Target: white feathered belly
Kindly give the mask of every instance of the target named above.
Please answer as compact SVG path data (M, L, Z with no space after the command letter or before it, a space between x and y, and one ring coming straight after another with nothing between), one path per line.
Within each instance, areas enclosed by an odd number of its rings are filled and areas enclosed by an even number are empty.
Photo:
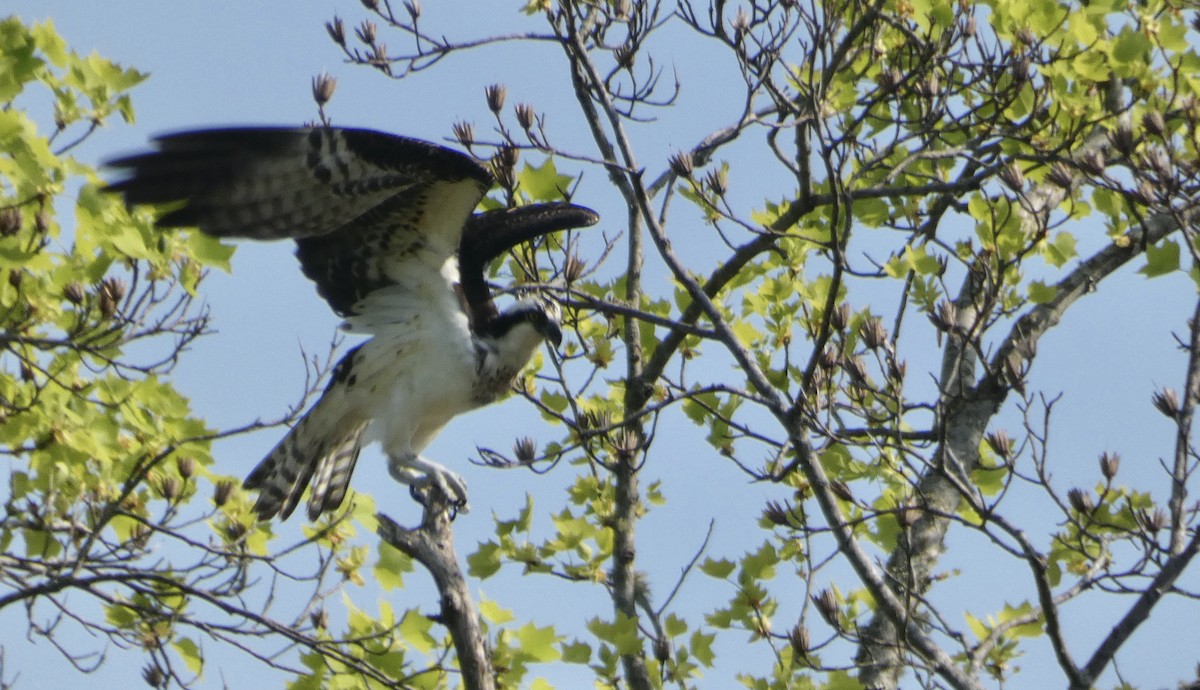
M389 455L401 455L420 452L450 419L477 406L473 399L473 387L476 376L476 351L464 320L461 330L455 324L433 329L407 328L382 332L363 346L359 383L365 389L361 401L365 414L373 419L366 439L380 441Z

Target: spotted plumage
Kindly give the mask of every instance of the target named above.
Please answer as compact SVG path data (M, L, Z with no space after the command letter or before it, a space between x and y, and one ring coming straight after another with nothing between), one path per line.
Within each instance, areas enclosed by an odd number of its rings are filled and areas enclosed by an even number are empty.
M109 187L131 203L167 204L157 223L163 227L195 226L212 236L266 240L292 238L303 272L350 329L373 336L339 360L320 399L248 476L244 485L260 492L254 509L264 519L289 516L311 484L307 513L312 519L341 505L362 446L379 441L388 457L390 474L402 483L431 482L465 505L466 485L459 476L419 454L451 417L501 398L542 341L561 339L556 304L531 300L521 301L500 313L485 282L485 269L493 259L520 243L557 230L594 224L598 218L591 210L568 204L548 204L473 214L493 181L488 171L466 155L425 142L367 130L320 128L247 128L185 132L155 139L156 150L109 163L127 176Z

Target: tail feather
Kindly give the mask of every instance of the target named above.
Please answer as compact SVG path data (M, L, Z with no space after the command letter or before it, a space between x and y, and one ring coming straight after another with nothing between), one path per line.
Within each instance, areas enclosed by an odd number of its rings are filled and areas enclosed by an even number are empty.
M278 515L284 521L294 511L311 480L316 476L308 503L308 515L314 520L323 512L335 510L344 498L351 474L357 459L368 420L347 420L328 409L323 399L298 422L292 429L251 472L243 483L244 488L260 490L253 509L263 521Z
M317 520L322 513L336 510L341 504L345 496L362 445L363 437L368 424L365 420L347 434L337 446L319 461L307 507L307 513L310 520Z

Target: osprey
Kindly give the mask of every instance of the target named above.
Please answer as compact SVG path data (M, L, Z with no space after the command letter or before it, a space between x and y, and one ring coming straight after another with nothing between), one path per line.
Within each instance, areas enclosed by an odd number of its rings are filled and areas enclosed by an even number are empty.
M490 261L520 243L554 231L595 224L599 217L590 209L563 203L472 213L494 182L490 173L469 156L422 141L361 129L317 127L311 128L243 128L183 132L154 139L156 150L108 163L128 176L108 187L130 203L174 203L158 220L159 227L195 227L212 236L265 240L293 238L302 270L349 329L374 336L341 357L322 396L247 477L243 486L260 491L254 509L261 519L290 516L311 481L307 510L311 520L340 506L361 448L372 440L382 443L391 476L408 486L431 481L460 506L466 506L466 486L460 476L419 454L451 418L504 396L541 342L561 343L559 312L555 303L525 299L499 313L484 277Z

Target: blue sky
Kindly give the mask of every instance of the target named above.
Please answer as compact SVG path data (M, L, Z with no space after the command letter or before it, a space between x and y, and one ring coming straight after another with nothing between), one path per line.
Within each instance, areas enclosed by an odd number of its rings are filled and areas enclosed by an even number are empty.
M75 0L10 0L6 9L28 20L50 18L75 51L98 53L152 74L134 93L138 119L134 127L112 122L76 152L88 163L142 148L153 134L193 127L238 124L296 124L315 118L308 80L323 70L336 75L340 86L328 110L335 124L369 127L444 142L454 120L473 120L480 131L488 129L483 87L495 81L509 85L509 102L530 101L547 114L550 130L569 146L588 153L586 133L578 128L559 50L550 44L489 50L450 59L433 71L394 83L367 69L349 67L327 37L322 23L339 11L351 26L363 16L360 3L79 2ZM1171 452L1166 421L1149 407L1150 394L1161 385L1179 386L1183 360L1170 339L1190 314L1195 289L1179 276L1147 282L1127 270L1118 290L1081 302L1040 346L1035 382L1049 392L1068 391L1055 409L1056 478L1068 485L1092 486L1097 480L1096 458L1103 449L1121 452L1123 480L1164 494L1156 463ZM213 274L203 285L219 333L199 343L177 371L176 383L214 427L227 427L279 416L299 396L305 378L301 352L324 353L338 323L297 269L288 245L246 245L237 250L232 275ZM723 499L731 503L716 514L713 545L716 555L734 556L765 501L781 493L779 488L752 486L701 442L678 441L683 478L666 469L669 507L652 513L641 528L642 553L653 584L666 589L705 536L709 506ZM511 400L454 422L427 453L466 476L475 512L459 521L461 550L490 533L492 512L511 517L529 491L543 514L553 510L572 474L565 466L545 477L468 466L476 445L506 449L516 435L552 436L555 431L518 400ZM1146 688L1171 685L1189 673L1200 645L1193 606L1174 601L1155 613L1165 621L1139 634L1137 647L1148 653L1122 655L1121 668L1127 679ZM660 170L671 150L691 145L735 110L714 90L684 89L680 107L638 134L645 166ZM515 4L428 3L426 19L455 37L541 26L518 13ZM19 687L65 687L80 679L65 671L48 645L26 646L20 621L7 620L0 642L21 648L21 657L9 651L9 669L23 672ZM547 597L581 596L584 587L556 589L542 580L512 577L482 583L484 593L546 623L555 622L537 611ZM370 486L379 505L402 521L417 516L404 488L392 484L374 452L359 465L355 486ZM1004 579L1025 577L1021 564L999 562L993 570L996 587L984 594L976 581L950 579L940 591L947 601L974 601L982 612L1006 602ZM220 471L242 476L279 438L275 430L220 445L217 452ZM579 201L600 210L609 235L621 231L625 213L618 198L598 180L586 180ZM1112 625L1111 612L1072 609L1067 617L1082 653ZM685 36L679 34L674 66L686 77L707 69ZM117 653L111 679L137 684L140 665ZM682 599L729 595L721 587L692 579ZM1021 665L1060 679L1049 655L1031 654ZM212 670L206 678L210 687L245 685ZM606 610L597 591L568 604ZM401 594L408 606L429 593L419 585ZM229 668L257 677L262 671L252 664L233 661ZM44 662L35 678L24 653ZM986 545L951 541L956 546L985 553ZM1163 639L1176 659L1162 660Z

